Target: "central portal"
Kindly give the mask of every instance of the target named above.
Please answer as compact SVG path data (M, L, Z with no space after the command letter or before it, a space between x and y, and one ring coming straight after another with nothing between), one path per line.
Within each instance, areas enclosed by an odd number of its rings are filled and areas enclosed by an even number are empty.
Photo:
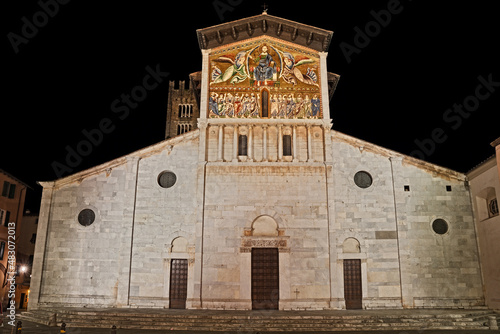
M273 309L278 310L279 302L279 255L278 248L252 248L252 255L252 308L254 310L269 310Z

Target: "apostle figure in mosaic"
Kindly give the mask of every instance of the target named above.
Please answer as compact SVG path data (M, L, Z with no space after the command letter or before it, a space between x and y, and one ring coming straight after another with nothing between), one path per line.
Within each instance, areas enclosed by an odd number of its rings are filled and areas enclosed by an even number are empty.
M212 80L211 84L215 84L230 81L230 83L234 85L242 82L246 80L248 76L245 63L246 63L246 51L242 51L237 54L234 61L228 57L220 57L213 62L222 63L228 63L232 64L224 73L215 65L212 74Z
M220 94L218 100L218 115L221 116L225 116L226 109L225 102L225 98L224 94Z
M294 118L295 114L295 109L296 105L295 100L293 94L290 94L287 99L287 108L286 106L287 114L287 118Z
M219 116L218 103L218 94L216 93L211 93L209 101L209 107L211 115L212 116Z
M250 103L250 117L257 117L259 116L260 104L254 93L251 94Z
M270 101L271 111L271 118L277 118L279 113L279 103L278 98L276 94L275 94L271 97Z
M226 115L226 116L231 117L235 116L234 115L234 98L232 94L231 93L227 93L226 96L225 101L226 111L225 109Z
M311 100L309 96L310 95L305 95L304 102L304 113L306 118L311 118L312 116L312 107Z
M287 114L287 103L286 99L283 95L279 94L278 99L278 103L279 117L282 118L286 118Z
M311 101L312 117L316 117L316 118L320 116L321 109L321 105L319 97L316 95L314 95L312 100Z
M251 105L250 98L249 94L245 94L245 95L242 99L242 106L243 104L242 113L242 117L247 117L250 115L251 111Z
M242 107L243 109L242 101L241 101L242 99L238 92L235 97L234 108L234 116L237 117L241 117Z

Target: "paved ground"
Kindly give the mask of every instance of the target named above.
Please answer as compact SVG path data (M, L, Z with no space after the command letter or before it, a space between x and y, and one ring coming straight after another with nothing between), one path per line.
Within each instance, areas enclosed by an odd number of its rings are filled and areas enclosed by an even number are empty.
M427 330L425 331L373 331L353 332L349 331L339 332L321 332L321 334L331 334L335 333L352 334L373 334L377 333L390 334L495 334L500 333L500 331L481 330L475 331L466 330L460 331L443 331ZM223 332L212 332L200 331L196 332L190 331L170 331L138 330L123 330L119 329L115 334L160 334L164 333L175 334L254 334L262 333L271 334L282 334L293 333L291 332L263 332L245 331ZM23 322L22 334L60 334L60 329L55 327L50 327L28 322ZM69 334L111 334L111 329L67 328L66 333ZM4 327L0 327L0 334L17 334L10 325L4 323ZM294 333L309 334L318 334L318 332L296 332Z

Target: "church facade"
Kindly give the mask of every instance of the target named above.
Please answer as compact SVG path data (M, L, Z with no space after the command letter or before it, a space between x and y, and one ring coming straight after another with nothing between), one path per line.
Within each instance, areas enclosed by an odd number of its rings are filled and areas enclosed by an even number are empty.
M167 130L168 140L80 173L51 182L41 182L43 193L31 285L30 308L57 307L115 307L213 309L281 309L468 308L485 305L472 208L465 175L378 146L332 130L329 104L338 76L328 72L326 63L332 32L265 14L197 31L203 58L202 71L199 75L198 106L189 95L173 109L179 118L187 119L199 114L197 128L174 127Z

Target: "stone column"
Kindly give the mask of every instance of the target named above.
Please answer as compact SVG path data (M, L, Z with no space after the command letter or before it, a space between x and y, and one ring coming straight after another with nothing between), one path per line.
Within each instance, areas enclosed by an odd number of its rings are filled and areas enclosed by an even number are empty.
M267 144L267 125L264 125L263 128L263 162L267 162L268 161Z
M211 50L202 50L202 74L203 72L202 79L201 95L200 110L200 119L206 119L208 115L208 111L207 109L209 97L209 80L211 68L209 58Z
M308 153L308 162L313 162L312 147L312 128L310 124L308 124L307 127L307 135Z
M279 123L278 128L278 160L280 163L283 159L283 136L282 129L283 125Z
M223 148L224 131L224 127L223 125L219 125L219 131L218 150L218 162L223 162L224 146Z
M321 97L323 117L324 120L330 120L330 112L329 101L330 103L329 94L328 79L327 62L328 52L320 52L320 68L321 74L320 76L321 80L320 84L321 88Z

